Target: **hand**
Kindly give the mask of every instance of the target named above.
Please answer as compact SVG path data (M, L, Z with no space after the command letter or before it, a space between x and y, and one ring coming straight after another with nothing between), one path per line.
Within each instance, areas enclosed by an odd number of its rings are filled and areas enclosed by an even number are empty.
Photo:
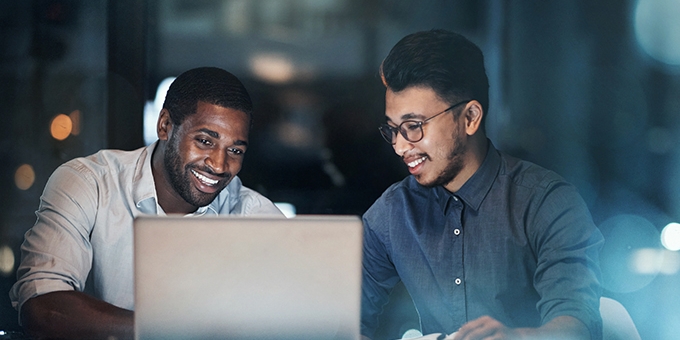
M512 339L519 339L519 335L517 331L511 328L509 328L500 322L489 316L482 316L463 325L455 334L454 340L489 340Z
M133 339L133 329L134 315L132 311L123 309L94 298L81 292L71 291L56 291L34 297L25 302L21 310L21 319L25 332L33 339Z

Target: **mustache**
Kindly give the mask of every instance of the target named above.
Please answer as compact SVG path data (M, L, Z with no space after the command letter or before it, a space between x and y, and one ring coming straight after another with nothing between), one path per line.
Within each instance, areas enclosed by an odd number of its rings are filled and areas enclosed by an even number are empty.
M222 179L227 179L231 177L232 176L228 173L224 172L225 173L218 173L213 170L209 167L208 166L188 165L186 170L191 170L191 169L207 173L213 176L218 177Z
M419 153L412 155L410 155L404 154L400 156L402 160L404 160L408 157L416 157L420 158L424 157L428 159L429 159L429 155L427 153L421 152L423 153Z

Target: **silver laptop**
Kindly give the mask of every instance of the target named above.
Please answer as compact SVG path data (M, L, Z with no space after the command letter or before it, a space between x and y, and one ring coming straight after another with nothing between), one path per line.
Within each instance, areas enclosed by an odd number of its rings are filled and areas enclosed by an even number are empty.
M362 227L360 219L355 216L300 216L292 218L214 217L145 217L136 219L134 227L135 339L359 339L361 279Z

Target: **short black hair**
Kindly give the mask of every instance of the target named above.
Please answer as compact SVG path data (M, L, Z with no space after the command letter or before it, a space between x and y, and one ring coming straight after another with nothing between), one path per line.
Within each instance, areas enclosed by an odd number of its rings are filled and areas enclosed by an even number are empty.
M380 75L385 86L395 93L412 86L425 86L433 89L438 96L451 104L460 100L473 99L479 101L485 113L488 109L488 100L489 84L485 69L483 54L479 47L460 34L441 29L417 32L402 38L391 50L380 66Z
M168 110L173 124L180 125L187 116L196 113L197 107L199 101L241 111L247 114L252 122L253 105L250 97L245 87L236 76L225 70L215 67L201 67L182 72L172 83L167 92L163 107Z

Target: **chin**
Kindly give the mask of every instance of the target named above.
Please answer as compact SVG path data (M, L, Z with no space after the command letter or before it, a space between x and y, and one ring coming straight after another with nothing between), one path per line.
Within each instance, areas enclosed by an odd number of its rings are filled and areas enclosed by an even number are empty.
M418 175L414 176L417 182L421 185L427 187L434 187L438 185L439 184L435 181L430 179L431 180L429 180L425 178L424 179L422 175Z

